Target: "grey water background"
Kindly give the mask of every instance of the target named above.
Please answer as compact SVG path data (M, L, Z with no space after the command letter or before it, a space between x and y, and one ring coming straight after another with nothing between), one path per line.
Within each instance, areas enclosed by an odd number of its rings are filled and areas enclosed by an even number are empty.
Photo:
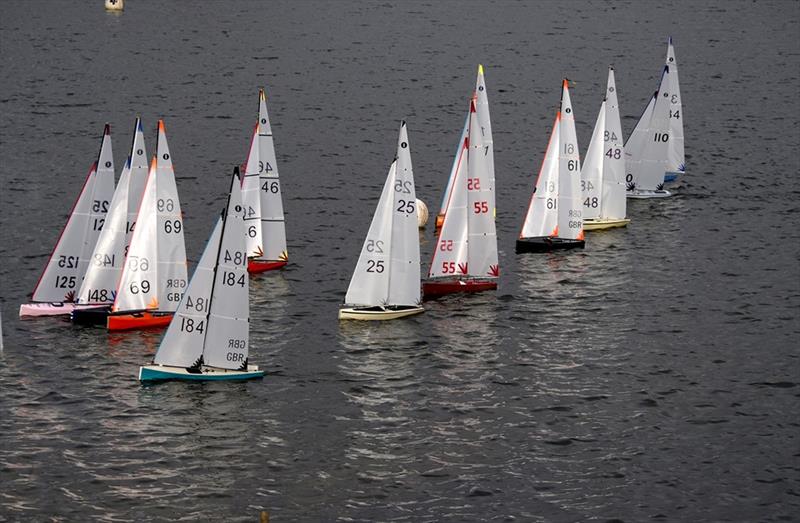
M100 2L7 2L0 4L0 279L5 347L0 356L0 521L254 520L263 509L276 521L780 521L800 514L800 363L800 216L798 212L800 52L797 2L169 2L129 0L123 15L105 13ZM290 263L284 271L251 278L251 360L268 371L263 382L138 385L136 368L152 359L160 332L114 333L70 326L56 319L17 320L18 305L27 300L98 148L103 122L111 122L117 171L125 161L135 115L143 116L152 153L157 119L164 117L185 217L187 252L194 265L224 200L231 166L244 161L257 111L257 87L267 87L286 210ZM399 121L407 118L417 192L436 214L479 63L485 64L495 143L501 280L498 292L427 302L425 315L378 324L340 323L335 319L396 146ZM513 247L558 104L560 79L570 77L581 150L585 151L603 93L608 63L615 64L624 130L629 133L657 82L670 34L675 38L684 107L688 171L669 200L629 202L629 228L589 234L585 252L516 256ZM424 272L432 251L433 230L421 232Z

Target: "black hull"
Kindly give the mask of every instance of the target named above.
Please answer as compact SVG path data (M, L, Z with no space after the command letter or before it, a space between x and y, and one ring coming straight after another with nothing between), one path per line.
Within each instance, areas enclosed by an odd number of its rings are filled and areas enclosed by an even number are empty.
M72 311L71 316L71 320L74 324L92 326L101 326L105 327L107 323L107 319L111 312L111 306L101 306L100 307L84 309L77 309Z
M534 237L532 238L524 238L516 240L516 253L527 253L532 252L537 253L581 248L585 248L585 240L580 240L566 239L554 237Z

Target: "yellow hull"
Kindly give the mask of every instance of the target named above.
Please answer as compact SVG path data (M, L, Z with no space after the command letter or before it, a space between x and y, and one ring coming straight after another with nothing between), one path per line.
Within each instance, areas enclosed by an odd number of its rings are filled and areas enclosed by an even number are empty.
M584 220L583 226L584 230L590 231L593 230L600 230L627 226L630 222L630 219L624 218L622 219L594 219Z
M365 320L369 321L382 320L389 320L396 319L417 314L424 312L424 308L420 307L414 307L395 310L390 309L374 310L371 308L343 308L339 310L338 318L341 320Z

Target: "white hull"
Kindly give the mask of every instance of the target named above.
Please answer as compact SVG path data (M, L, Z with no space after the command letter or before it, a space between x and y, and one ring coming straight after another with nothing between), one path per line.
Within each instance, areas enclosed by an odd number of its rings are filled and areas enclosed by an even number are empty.
M641 190L633 190L635 191L625 193L627 198L638 199L663 198L670 197L674 195L666 190L657 190L653 191Z
M259 370L258 366L252 365L248 365L246 370L232 370L217 368L203 366L199 371L191 372L185 368L160 365L147 365L139 368L139 381L162 381L169 380L202 381L240 380L262 378L264 377L264 371Z
M584 219L583 226L584 230L600 230L613 228L624 227L630 223L630 219L625 218L621 219Z
M396 319L417 314L424 312L424 308L420 307L412 307L400 309L388 309L373 307L366 308L343 308L339 310L339 320L365 320L369 321L382 320L389 320Z

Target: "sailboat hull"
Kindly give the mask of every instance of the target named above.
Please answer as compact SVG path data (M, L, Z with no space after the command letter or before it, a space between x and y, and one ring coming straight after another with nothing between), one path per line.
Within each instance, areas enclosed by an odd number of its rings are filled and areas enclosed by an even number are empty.
M72 323L79 325L94 326L106 326L108 316L111 312L111 305L90 306L90 307L73 310L70 315Z
M424 308L417 306L400 306L396 307L366 307L344 308L340 309L338 317L341 320L363 320L370 321L389 320L401 318L417 314L424 312Z
M663 198L670 197L674 194L666 190L657 190L653 191L645 190L633 190L635 191L625 193L627 198L638 199Z
M106 325L109 331L118 331L144 329L155 328L160 328L168 326L174 314L171 312L157 312L144 311L140 312L121 314L108 314Z
M93 307L90 305L81 305L73 303L29 303L20 305L19 317L23 318L49 316L70 315L73 310Z
M283 268L287 263L286 261L273 261L259 260L249 259L248 262L248 268L247 266L248 273L255 274L264 272Z
M555 237L531 237L529 238L521 238L516 241L516 253L543 252L549 252L557 250L580 249L585 248L585 240L580 240L566 239Z
M625 218L621 219L590 219L584 220L583 225L584 230L590 231L595 230L601 230L613 228L624 227L630 223L630 219Z
M477 279L444 279L442 280L433 280L424 282L422 286L423 296L424 299L429 299L456 293L471 293L497 289L497 282L493 280Z
M186 368L155 365L149 365L140 367L138 379L143 382L149 382L175 380L188 381L225 381L258 379L263 378L265 373L254 365L248 365L247 370L231 370L205 367L199 372L189 372Z

